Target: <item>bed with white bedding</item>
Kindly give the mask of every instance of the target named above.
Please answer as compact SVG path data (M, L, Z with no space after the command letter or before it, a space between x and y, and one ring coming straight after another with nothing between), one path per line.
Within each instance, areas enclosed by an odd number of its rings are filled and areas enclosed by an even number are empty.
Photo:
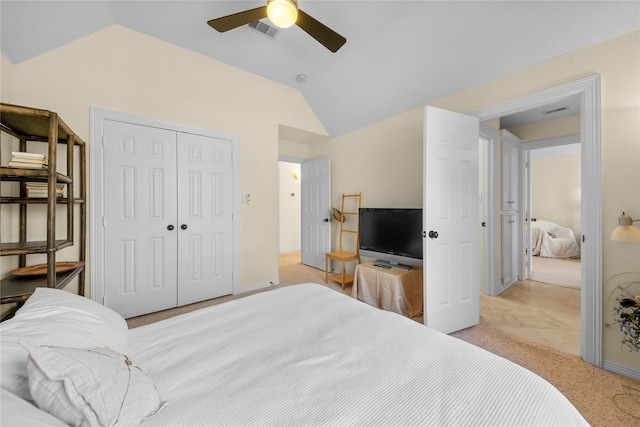
M138 417L143 426L367 425L544 426L588 425L576 409L557 389L535 374L513 363L465 342L438 332L397 314L377 309L318 284L300 284L267 291L189 313L128 331L125 352L129 360L146 371L154 386L136 397L150 404L144 413L129 415L130 420ZM46 337L36 337L17 322L28 320L30 305L28 301L15 318L2 324L3 352L22 338L29 340L29 382L36 368L47 371L37 349L51 350ZM117 331L108 331L107 322L92 321L92 330L121 347ZM16 382L5 384L5 370L15 370L16 366L6 367L4 357L2 363L3 408L5 403L5 385L14 387ZM66 386L73 388L73 378L64 377ZM25 348L23 341L11 350ZM3 409L3 426L9 417ZM103 419L119 419L117 414Z
M570 228L564 227L549 221L538 220L531 222L532 241L531 243L533 256L537 256L553 258L576 258L580 257L580 249L573 232Z

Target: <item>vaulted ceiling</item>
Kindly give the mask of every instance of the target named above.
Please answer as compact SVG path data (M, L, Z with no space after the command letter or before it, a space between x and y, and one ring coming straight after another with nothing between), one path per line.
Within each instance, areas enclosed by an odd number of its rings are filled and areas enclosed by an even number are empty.
M265 1L167 1L163 0L23 1L0 0L0 48L14 65L111 25L118 24L183 47L300 90L330 135L334 137L555 57L614 37L640 27L640 1L363 1L299 0L299 8L344 36L348 41L338 52L332 53L296 26L282 30L272 39L246 25L220 34L206 24L210 19L264 5ZM307 81L299 82L296 77L305 74Z

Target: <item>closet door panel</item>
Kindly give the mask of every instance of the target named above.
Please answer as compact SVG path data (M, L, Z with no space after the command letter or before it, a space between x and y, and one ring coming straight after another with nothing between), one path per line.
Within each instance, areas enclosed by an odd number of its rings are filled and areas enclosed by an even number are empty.
M232 289L232 172L231 141L198 135L183 133L178 133L177 139L178 185L178 282L178 306L230 294Z
M107 120L104 126L104 157L103 161L104 179L104 219L104 272L105 295L104 304L126 317L131 317L177 306L177 270L175 261L177 256L177 231L168 229L168 225L176 225L177 219L175 150L176 146L176 132L139 125Z

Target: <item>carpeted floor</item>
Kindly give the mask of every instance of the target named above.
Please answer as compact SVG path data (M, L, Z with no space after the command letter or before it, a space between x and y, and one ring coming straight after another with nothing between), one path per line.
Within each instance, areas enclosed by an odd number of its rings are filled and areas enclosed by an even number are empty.
M596 368L576 356L567 354L506 334L481 324L452 334L452 335L514 362L534 372L558 388L574 405L588 422L593 426L640 426L640 381L638 381Z
M581 285L580 259L562 258L549 258L534 256L532 259L532 271L531 280L568 287L580 289Z
M460 331L452 335L519 364L541 376L558 388L574 405L592 426L640 426L640 382L596 368L577 357L506 334L488 326L482 324ZM340 292L350 295L350 286L343 291L337 283L324 283L324 272L300 264L299 254L283 254L280 258L280 287L298 283L311 282L322 284ZM130 328L139 326L207 306L217 304L247 295L220 298L127 320ZM267 291L271 288L257 292Z

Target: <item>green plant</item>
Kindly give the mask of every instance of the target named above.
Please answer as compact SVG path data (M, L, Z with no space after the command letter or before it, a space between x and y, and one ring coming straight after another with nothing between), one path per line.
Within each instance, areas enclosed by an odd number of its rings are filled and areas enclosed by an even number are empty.
M621 332L623 333L622 343L630 347L632 351L640 351L640 295L618 298L619 304L613 307L614 319L619 323Z

